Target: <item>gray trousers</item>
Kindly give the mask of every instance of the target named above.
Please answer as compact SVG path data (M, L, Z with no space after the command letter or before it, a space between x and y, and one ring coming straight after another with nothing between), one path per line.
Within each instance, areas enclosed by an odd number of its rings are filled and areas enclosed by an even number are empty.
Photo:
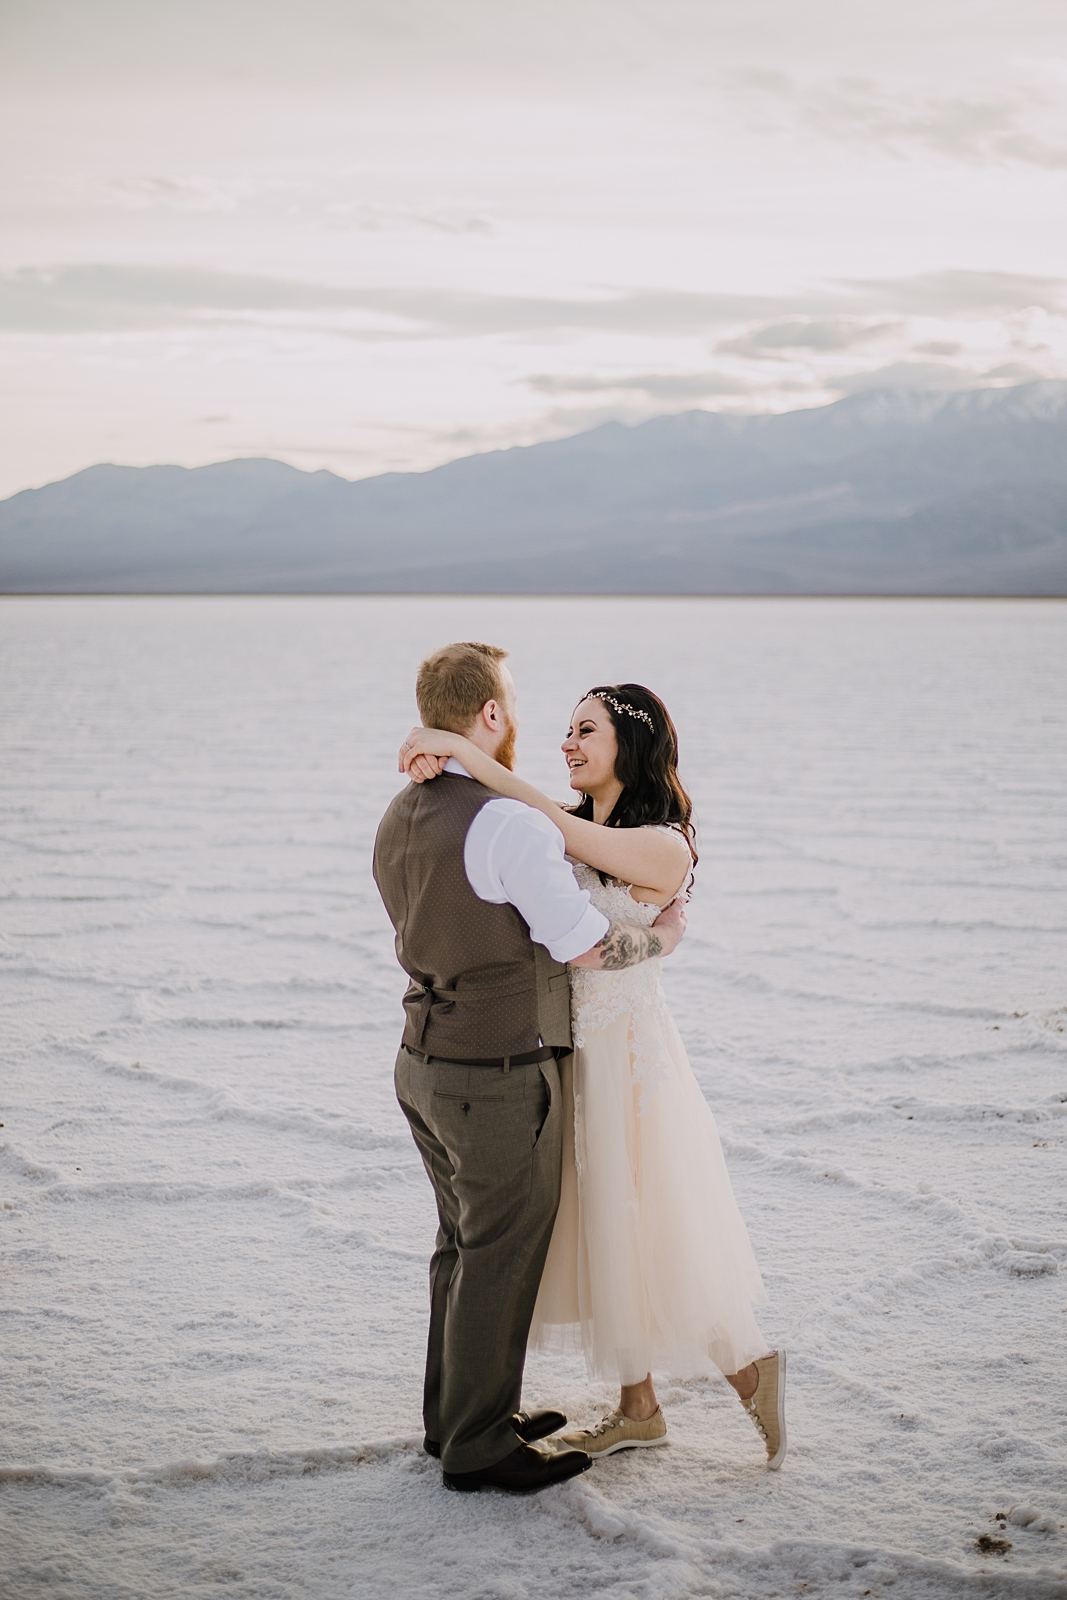
M455 1066L439 1060L423 1063L402 1046L395 1067L396 1091L435 1192L440 1227L430 1267L430 1320L424 1395L424 1424L427 1435L441 1444L443 1468L453 1472L470 1472L502 1460L520 1441L507 1419L519 1408L527 1336L559 1201L561 1168L561 1095L556 1061L500 1069Z

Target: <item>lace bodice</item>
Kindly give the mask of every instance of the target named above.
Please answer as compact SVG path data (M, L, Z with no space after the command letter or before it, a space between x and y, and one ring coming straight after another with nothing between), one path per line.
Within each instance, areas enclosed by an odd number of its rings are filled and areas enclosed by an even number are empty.
M589 1034L609 1024L625 1013L637 1014L663 1001L660 979L660 959L653 959L616 971L571 968L572 1029L575 1045L584 1046ZM611 882L603 883L598 872L583 863L572 860L571 864L579 886L589 892L592 903L612 920L648 926L655 922L662 908L653 904L637 901L630 894L629 886Z

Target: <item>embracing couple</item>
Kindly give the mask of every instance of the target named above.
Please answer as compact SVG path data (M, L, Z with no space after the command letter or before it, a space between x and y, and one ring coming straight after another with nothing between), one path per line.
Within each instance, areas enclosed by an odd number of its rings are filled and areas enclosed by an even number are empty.
M515 688L501 648L456 642L426 657L415 691L423 726L407 736L399 763L412 781L394 798L378 830L373 867L410 983L404 998L406 1024L395 1072L396 1092L434 1189L440 1224L430 1270L430 1322L424 1396L425 1450L440 1459L448 1488L531 1491L568 1479L614 1451L668 1442L650 1373L697 1375L715 1366L728 1378L757 1427L772 1469L785 1457L784 1352L769 1352L751 1309L763 1293L760 1275L733 1195L715 1125L662 994L658 965L681 942L695 859L690 801L678 777L676 730L660 698L636 683L593 688L576 706L562 747L579 804L556 804L511 771L516 731ZM583 1350L590 1375L620 1383L620 1404L592 1429L568 1432L561 1412L520 1410L525 1349L555 1343Z

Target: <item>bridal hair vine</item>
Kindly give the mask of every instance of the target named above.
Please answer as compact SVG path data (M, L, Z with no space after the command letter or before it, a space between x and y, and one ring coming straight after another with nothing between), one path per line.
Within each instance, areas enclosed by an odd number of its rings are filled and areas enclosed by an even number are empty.
M655 729L653 719L647 711L621 702L608 694L593 691L588 694L583 698L595 698L599 699L617 713L625 713L631 717L645 722L654 733Z

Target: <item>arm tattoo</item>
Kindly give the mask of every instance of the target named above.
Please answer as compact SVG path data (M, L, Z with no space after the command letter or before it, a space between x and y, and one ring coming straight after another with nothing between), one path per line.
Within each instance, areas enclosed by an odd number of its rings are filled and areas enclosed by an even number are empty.
M661 954L662 944L658 935L650 928L612 921L607 932L594 948L601 951L601 968L607 970L618 970L629 967Z

